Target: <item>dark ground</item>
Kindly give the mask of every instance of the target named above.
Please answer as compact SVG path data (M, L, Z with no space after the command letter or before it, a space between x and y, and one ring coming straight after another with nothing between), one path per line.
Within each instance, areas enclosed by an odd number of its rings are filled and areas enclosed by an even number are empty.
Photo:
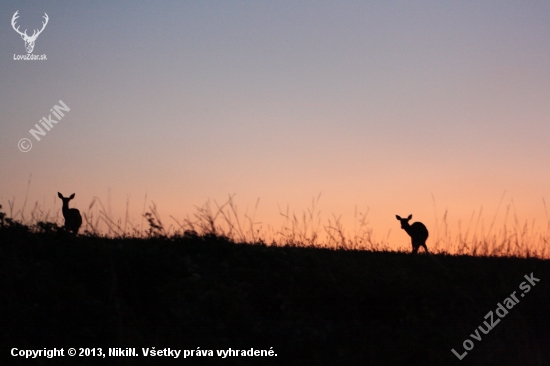
M61 231L31 233L27 227L0 225L0 245L2 309L0 364L47 365L157 364L300 365L550 365L550 260L434 255L356 251L338 251L322 249L235 244L221 238L190 236L168 239L107 239L89 236L74 237ZM13 347L20 349L64 348L101 347L104 353L111 347L135 347L140 357L69 357L26 359L9 355ZM481 341L470 337L483 322L487 313L496 309L514 290L519 301L488 334L479 333ZM277 357L218 357L215 350L240 349L269 350L272 346ZM141 347L182 350L179 359L141 356ZM519 286L531 272L539 281L523 298ZM183 350L196 350L213 350L213 357L194 356L183 359ZM469 338L475 347L460 361L450 350L464 354L463 342Z

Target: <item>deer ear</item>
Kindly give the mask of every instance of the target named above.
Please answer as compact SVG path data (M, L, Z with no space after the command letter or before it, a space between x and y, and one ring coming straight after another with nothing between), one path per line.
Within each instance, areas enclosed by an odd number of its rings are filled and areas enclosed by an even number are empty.
M58 196L59 198L63 198L62 194L59 192L58 191Z
M408 220L410 220L412 218L412 214L411 214L408 216Z
M396 215L396 218L399 220L401 220L401 217L398 215Z
M70 197L70 199L73 199L75 196L74 192Z

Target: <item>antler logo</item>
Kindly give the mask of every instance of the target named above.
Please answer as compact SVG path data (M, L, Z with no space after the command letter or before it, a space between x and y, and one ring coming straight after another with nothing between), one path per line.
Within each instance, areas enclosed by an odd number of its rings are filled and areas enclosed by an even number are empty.
M43 17L45 21L41 30L40 31L34 30L33 35L29 37L26 33L27 29L23 32L19 31L19 25L16 29L16 19L19 18L17 10L12 18L11 24L13 28L16 32L20 34L25 43L25 47L28 54L31 54L33 51L37 37L39 36L46 26L48 22L49 18L46 12Z

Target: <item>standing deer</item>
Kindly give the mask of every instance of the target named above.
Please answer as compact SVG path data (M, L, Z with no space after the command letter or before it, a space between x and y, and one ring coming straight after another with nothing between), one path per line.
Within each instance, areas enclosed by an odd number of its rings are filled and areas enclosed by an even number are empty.
M82 223L82 218L78 209L74 208L69 209L68 205L69 201L75 197L74 193L68 198L64 197L61 193L58 192L58 197L63 201L62 212L65 219L65 228L75 234L77 234L80 227Z
M415 222L411 225L408 221L412 219L412 214L406 218L402 218L396 214L396 218L401 222L401 228L404 229L411 238L412 246L413 248L411 253L416 254L420 246L424 248L426 253L428 253L427 247L425 243L427 239L429 234L427 228L423 223L419 222Z

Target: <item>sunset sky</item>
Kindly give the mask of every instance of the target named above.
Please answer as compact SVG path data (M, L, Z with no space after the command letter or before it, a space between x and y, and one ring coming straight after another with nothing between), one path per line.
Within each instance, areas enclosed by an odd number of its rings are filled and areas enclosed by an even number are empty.
M85 212L95 196L100 198L115 219L124 217L128 199L132 221L139 223L144 201L154 202L165 223L171 223L170 214L181 220L209 199L222 203L232 194L240 212L252 212L259 197L256 220L278 228L284 221L278 207L301 215L321 192L317 207L325 222L334 215L341 216L345 227L353 230L354 211L365 212L377 238L387 238L394 247L411 247L394 215L398 214L425 222L434 241L436 223L448 209L449 224L466 223L483 207L483 219L488 227L504 194L497 222L502 226L506 206L512 205L520 221L533 222L545 233L547 225L543 200L550 204L550 8L549 1L255 1L17 1L0 3L0 203L5 209L14 197L16 210L22 208L30 175L27 210L38 201L54 214L62 207L56 192L77 194L71 205ZM13 60L18 55L27 55L24 42L10 24L16 10L21 31L40 29L46 12L50 21L36 40L33 55L48 55L45 61ZM39 142L29 132L61 100L71 109ZM22 137L32 141L32 150L23 153L17 146Z

